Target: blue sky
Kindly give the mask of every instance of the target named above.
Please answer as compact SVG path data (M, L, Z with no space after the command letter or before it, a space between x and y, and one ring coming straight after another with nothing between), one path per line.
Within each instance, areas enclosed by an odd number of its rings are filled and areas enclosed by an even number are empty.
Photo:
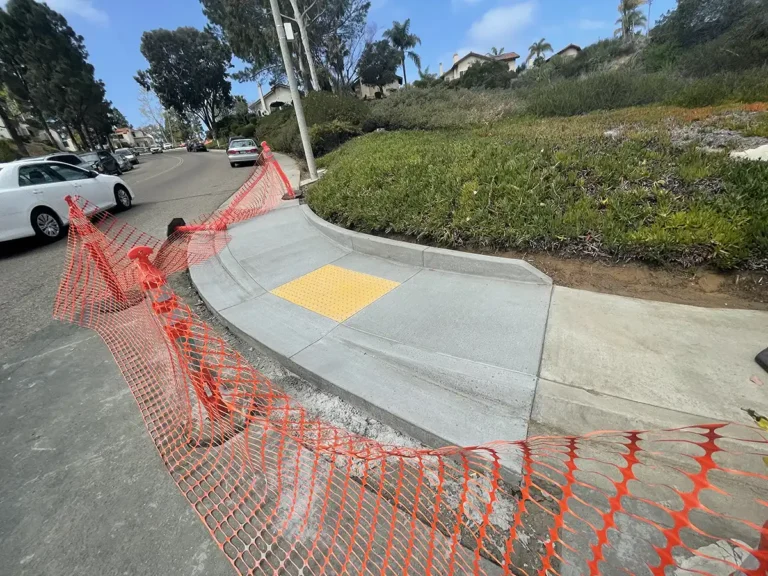
M412 31L421 37L422 45L415 50L421 55L423 65L436 73L441 60L448 69L454 52L463 54L470 50L488 52L492 46L503 47L508 51L515 51L523 56L532 42L544 36L557 51L571 43L585 46L601 38L611 37L615 26L617 0L445 0L373 0L368 22L376 23L379 35L395 20L411 19ZM148 66L139 49L142 31L158 28L174 29L180 26L202 27L207 23L198 0L47 0L48 5L65 15L73 28L83 36L98 78L105 82L109 99L137 126L145 123L138 111L138 87L133 78L136 71ZM258 96L254 83L240 84L233 81L233 93L245 96L250 102ZM676 5L675 0L653 0L652 20ZM410 65L408 69L409 81L417 78L416 68Z

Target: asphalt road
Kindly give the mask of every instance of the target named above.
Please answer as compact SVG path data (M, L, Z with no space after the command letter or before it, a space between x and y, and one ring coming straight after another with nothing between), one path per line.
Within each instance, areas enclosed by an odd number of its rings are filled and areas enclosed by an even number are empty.
M222 575L234 572L167 474L144 427L140 413L106 346L95 333L51 320L52 305L64 259L66 242L44 245L32 240L0 244L0 481L0 573L18 575ZM142 159L138 168L125 175L137 196L134 207L119 216L148 233L161 237L172 217L192 218L215 209L247 178L249 168L231 169L223 154L175 151Z
M232 169L223 154L214 152L204 153L189 153L184 150L176 150L159 155L141 157L141 164L123 176L137 196L132 209L120 214L120 218L148 233L163 238L170 219L178 216L189 219L214 210L247 178L250 167ZM65 255L66 242L62 241L48 245L42 245L33 238L0 244L0 356L9 348L50 324L54 298Z

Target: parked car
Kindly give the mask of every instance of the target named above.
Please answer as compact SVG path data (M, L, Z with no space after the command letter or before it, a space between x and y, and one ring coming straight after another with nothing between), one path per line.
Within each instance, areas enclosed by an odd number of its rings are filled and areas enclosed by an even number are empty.
M163 143L162 147L164 151L165 150L169 150L173 148L172 144L170 143Z
M123 156L133 165L139 164L139 159L137 154L133 150L129 148L120 148L115 151L115 154Z
M163 153L163 148L157 145L154 145L150 147L150 153L152 154Z
M207 148L203 142L197 142L193 144L192 149L193 152L208 152Z
M260 153L260 149L254 140L250 139L237 139L230 142L227 151L227 156L230 163L231 167L235 167L243 163L254 163L258 160Z
M122 170L117 160L109 151L103 150L89 152L78 154L82 162L81 166L85 168L89 168L101 173L116 175L122 175Z
M113 158L117 161L120 168L122 172L133 170L133 166L128 159L124 156L116 153L112 153Z
M64 200L66 196L80 195L94 206L94 213L114 208L129 209L135 197L129 186L119 177L103 174L61 162L30 160L0 164L0 241L4 241L33 236L52 241L61 238L65 233L65 227L68 223L68 206Z

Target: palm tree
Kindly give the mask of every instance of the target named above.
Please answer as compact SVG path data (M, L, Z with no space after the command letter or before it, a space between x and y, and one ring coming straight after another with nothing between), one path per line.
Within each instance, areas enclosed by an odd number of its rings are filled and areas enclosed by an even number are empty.
M494 46L491 49L489 56L499 56L503 54L505 49L504 47L498 48Z
M639 29L647 25L648 21L646 17L640 9L640 6L647 4L647 0L621 0L618 9L620 16L615 23L620 26L615 31L615 35L626 40L630 39L636 35Z
M390 40L391 44L400 51L402 64L404 85L407 87L406 65L406 56L412 60L419 70L421 69L421 63L419 55L411 49L421 44L420 38L414 34L410 34L410 19L407 19L402 23L394 21L391 29L386 30L383 34L384 37Z
M553 50L551 44L546 41L544 37L539 41L534 43L530 46L529 51L528 62L533 58L534 62L538 61L539 59L544 57L547 52L552 52Z

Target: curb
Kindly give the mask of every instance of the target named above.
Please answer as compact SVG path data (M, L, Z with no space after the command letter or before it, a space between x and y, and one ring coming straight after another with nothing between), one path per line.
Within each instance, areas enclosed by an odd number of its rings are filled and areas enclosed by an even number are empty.
M519 259L510 259L432 247L388 239L352 231L333 225L317 215L304 203L301 208L308 222L335 242L355 251L374 256L391 260L408 265L440 270L542 285L552 285L551 278L527 262Z

